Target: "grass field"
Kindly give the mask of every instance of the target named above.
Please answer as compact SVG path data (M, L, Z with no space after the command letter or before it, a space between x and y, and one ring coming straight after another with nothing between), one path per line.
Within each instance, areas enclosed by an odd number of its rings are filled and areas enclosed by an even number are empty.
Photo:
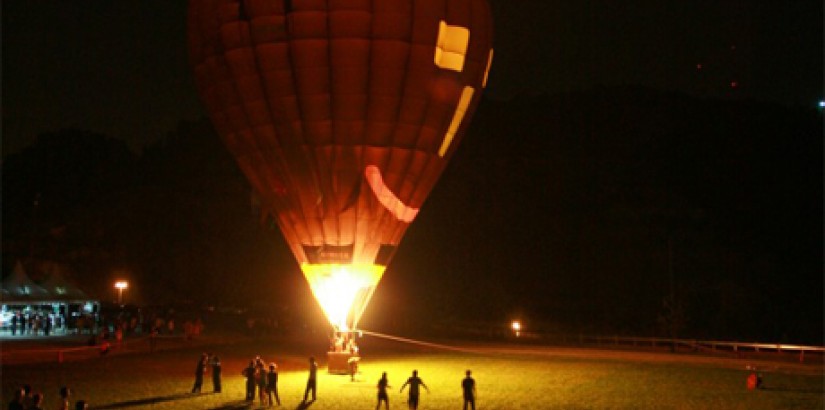
M362 365L354 383L348 376L328 375L325 370L325 341L317 337L306 340L253 340L208 346L186 347L152 353L143 352L61 363L4 364L2 368L2 401L5 406L14 387L27 383L46 394L45 408L56 408L58 387L68 384L74 392L73 400L86 399L94 409L231 409L260 408L257 402L250 407L243 400L244 382L240 372L248 361L256 355L278 363L280 370L279 390L283 409L374 409L376 402L376 383L382 372L387 371L391 385L390 408L406 408L406 395L397 390L415 368L431 391L422 393L420 409L460 409L462 404L460 383L466 369L472 369L478 388L477 409L824 409L822 363L805 366L779 362L760 362L766 386L764 390L750 391L745 388L748 361L742 359L656 353L525 346L474 346L472 352L459 352L420 347L370 338L362 339ZM213 395L210 376L204 378L204 394L190 394L196 360L203 350L219 354L223 363L223 393ZM301 403L307 374L306 364L309 354L319 358L318 400L307 405Z

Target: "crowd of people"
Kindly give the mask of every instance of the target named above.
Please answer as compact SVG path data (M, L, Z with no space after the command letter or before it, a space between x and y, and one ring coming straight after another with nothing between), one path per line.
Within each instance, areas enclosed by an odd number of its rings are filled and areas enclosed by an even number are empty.
M58 330L65 331L67 327L67 322L63 315L45 312L24 312L18 311L13 313L8 321L8 326L12 336L34 336L41 335L48 336Z
M15 389L11 400L8 405L8 410L42 410L45 397L45 394L41 392L35 392L30 385L27 384ZM71 408L70 399L72 392L69 387L64 386L59 389L60 404L58 410L85 410L89 408L85 400L79 400L75 402L75 406Z
M278 367L275 362L271 362L267 365L265 361L260 356L256 356L242 372L246 382L246 391L245 400L251 403L258 397L261 406L265 405L270 406L274 404L281 405L280 398L278 392Z
M256 356L241 373L245 379L245 400L251 404L257 399L261 406L281 405L278 389L278 365L274 362L267 363L260 356ZM220 359L215 355L203 353L197 363L195 370L195 380L191 393L201 393L204 377L211 366L213 386L213 392L221 393L221 366ZM429 392L429 388L419 376L417 370L413 370L412 374L400 388L400 393L404 392L405 388L409 387L407 404L411 410L418 409L421 388ZM317 378L318 364L314 357L310 357L308 361L308 376L302 403L313 402L317 400ZM470 409L475 410L476 385L469 369L461 383L464 402L464 410ZM391 388L386 371L383 373L377 384L377 401L376 410L380 409L382 403L389 410L389 395L387 390Z

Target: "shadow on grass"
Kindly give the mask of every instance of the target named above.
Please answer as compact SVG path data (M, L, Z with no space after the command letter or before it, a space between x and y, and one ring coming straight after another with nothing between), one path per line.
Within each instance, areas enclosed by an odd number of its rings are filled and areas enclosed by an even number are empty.
M764 387L760 388L760 390L780 392L798 393L805 394L822 394L824 389L806 389L802 388L790 387L777 386L775 387Z
M152 397L130 400L108 404L101 406L95 406L95 409L115 409L152 404L197 397L201 395L210 394L215 394L213 393L202 393L198 394L190 393L180 393L180 394Z
M245 400L238 400L238 401L227 403L221 406L213 408L209 410L240 410L249 409L253 407L253 403Z
M303 410L307 409L313 404L315 400L313 399L314 400L305 401L301 402L296 408L296 410Z

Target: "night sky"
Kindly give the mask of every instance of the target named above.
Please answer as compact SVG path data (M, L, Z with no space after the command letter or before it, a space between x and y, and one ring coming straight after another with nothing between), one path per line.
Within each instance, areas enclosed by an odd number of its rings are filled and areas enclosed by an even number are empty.
M669 95L673 91L719 116L747 111L724 106L723 102L752 102L794 111L812 111L823 98L823 14L821 1L725 0L664 1L493 0L495 58L483 103L473 122L488 125L478 136L503 139L495 144L481 140L469 154L459 149L453 175L432 192L440 194L443 208L421 208L438 225L413 224L405 241L424 245L417 249L405 248L404 241L389 271L396 272L396 283L376 293L376 302L391 303L391 291L402 292L415 280L412 266L431 256L441 247L427 243L457 241L455 233L431 229L471 217L455 217L462 200L474 195L466 181L510 190L533 184L532 177L558 171L544 192L581 194L572 198L519 198L544 220L548 228L565 232L591 227L591 216L646 204L645 200L662 196L661 189L698 175L683 152L693 153L698 161L715 161L702 177L708 182L675 201L678 209L714 212L715 203L700 196L731 199L730 211L765 192L793 192L801 207L798 220L821 211L821 171L803 168L821 157L799 165L798 173L778 175L754 158L778 159L792 168L802 145L787 144L772 137L788 133L796 124L789 113L776 123L786 127L747 147L771 152L742 154L743 165L754 165L752 175L721 156L740 154L740 144L721 127L667 122L661 112L680 112L672 107L660 111L660 117L633 110L612 109L609 96L594 104L576 100L576 95L597 95L602 87L639 86ZM2 7L2 158L32 145L39 134L75 127L125 141L135 153L173 132L181 121L197 121L207 116L196 92L186 51L186 0L3 0ZM702 143L667 146L638 141L623 146L620 139L602 148L599 142L585 155L587 141L558 141L546 137L545 127L558 126L575 136L584 128L615 134L592 125L590 113L569 115L562 125L552 124L532 101L541 101L561 113L569 106L605 113L616 124L640 123L656 125L644 135L682 135L681 124L704 136L711 144L725 139L710 152ZM542 242L517 237L520 252L538 244L551 246L532 252L540 266L556 266L558 260L577 267L547 283L540 271L515 288L528 292L542 287L577 290L564 297L597 299L612 291L576 277L592 262L587 249L576 249L562 237ZM612 175L585 159L605 158L628 149L618 167L628 171L612 187L638 187L641 200L617 202L615 194L598 203L576 185L590 175ZM506 122L484 121L483 115L494 117L497 107L504 107L513 119L524 115L522 131L533 140L570 150L532 152L510 135ZM754 223L753 233L737 230L751 221L729 228L710 227L708 236L733 234L730 240L761 236L757 228L782 224ZM488 218L487 212L509 210L512 201L495 192L484 192L490 200L478 207L480 218ZM659 246L659 255L645 256L656 263L654 284L661 293L668 285L658 265L666 266L667 246ZM759 282L793 300L797 284L779 281L775 287L768 268ZM813 239L799 246L807 264L821 248L821 231L806 234ZM637 267L639 258L618 248L604 261L626 261L628 270ZM808 285L822 285L821 272L806 271L804 287L808 296L818 293ZM503 290L494 279L469 284L492 296ZM490 258L490 266L510 266L509 257L482 251L491 241L476 251ZM743 174L751 185L742 188L743 195L724 191L740 182L732 171ZM513 149L508 158L487 167L488 156L502 149ZM533 227L498 226L502 237L512 237L515 229L531 232ZM644 173L673 168L674 180ZM763 202L783 211L794 207L769 198ZM461 289L461 275L441 283ZM759 209L749 214L765 220L775 216ZM707 220L728 222L727 214L718 212ZM773 180L778 189L763 191L761 182ZM738 127L759 136L759 125ZM643 186L636 176L662 182ZM822 305L809 296L803 307ZM794 315L794 304L787 304L783 313ZM789 188L785 182L798 175L803 176ZM632 138L635 132L631 124L623 131ZM587 244L587 231L582 230L580 243ZM674 157L684 161L673 164L663 163ZM593 213L582 212L582 203L593 209ZM650 168L636 167L637 163L654 163ZM603 251L595 240L591 252ZM794 220L794 227L805 226L805 221ZM639 152L649 153L650 157L635 157ZM793 250L780 256L793 258ZM461 270L461 265L443 268ZM284 257L292 257L284 246Z
M664 90L682 91L697 96L747 98L813 107L823 96L822 3L814 0L783 2L761 0L639 1L629 2L601 1L493 0L496 55L486 96L503 100L517 95L585 89L601 85L637 84ZM195 120L205 115L195 90L187 60L185 37L186 0L86 0L82 1L4 0L2 6L2 87L3 155L18 151L32 142L38 133L69 127L91 130L126 140L134 150L165 135L181 120Z

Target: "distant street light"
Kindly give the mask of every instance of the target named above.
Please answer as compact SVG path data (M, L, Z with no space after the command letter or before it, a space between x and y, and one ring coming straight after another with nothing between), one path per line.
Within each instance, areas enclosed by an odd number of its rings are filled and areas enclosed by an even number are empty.
M122 304L122 298L123 290L128 288L128 282L124 281L117 281L114 286L118 291L118 297L117 302L119 305Z
M516 337L518 337L520 336L521 328L521 323L518 321L513 321L511 325L513 331Z

